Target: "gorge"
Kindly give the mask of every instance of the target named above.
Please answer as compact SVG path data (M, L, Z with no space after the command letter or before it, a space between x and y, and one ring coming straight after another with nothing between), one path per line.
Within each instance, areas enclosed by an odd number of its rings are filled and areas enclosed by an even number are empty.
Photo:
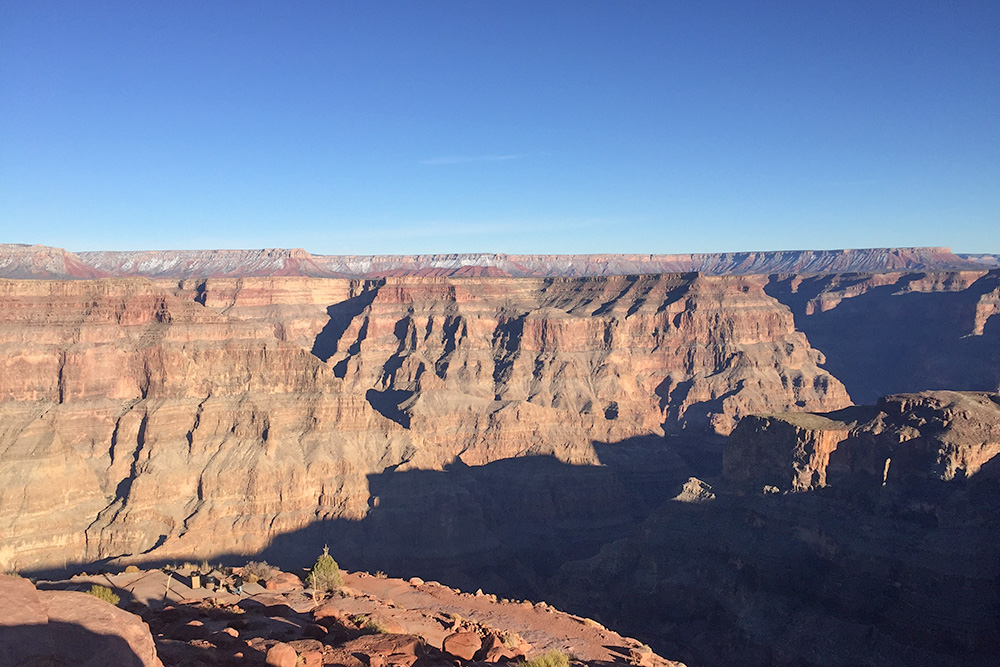
M542 598L642 639L663 655L695 665L988 664L1000 651L996 451L1000 444L1000 270L991 256L957 256L941 248L671 256L458 256L338 258L294 250L70 253L59 249L0 245L0 568L25 572L240 556L294 567L310 560L326 543L347 568L426 578L511 597Z

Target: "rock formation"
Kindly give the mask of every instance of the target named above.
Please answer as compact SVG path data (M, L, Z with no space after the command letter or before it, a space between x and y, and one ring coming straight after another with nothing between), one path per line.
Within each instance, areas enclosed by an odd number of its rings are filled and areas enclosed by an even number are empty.
M724 479L705 495L704 485L687 484L678 501L664 504L628 537L603 548L598 556L565 565L549 584L550 599L648 640L659 651L698 665L992 665L1000 653L1000 624L993 612L1000 603L1000 394L927 392L886 397L877 406L855 407L825 415L783 414L744 417L727 444ZM689 487L698 486L700 502L690 502Z
M552 652L572 655L575 665L633 664L637 667L684 667L659 656L635 639L625 637L591 620L559 611L544 602L499 599L481 591L473 594L414 578L408 581L360 573L344 573L345 586L327 597L306 589L295 574L272 570L269 580L245 583L242 592L230 592L213 584L209 573L192 589L189 567L177 571L145 570L115 574L81 575L62 581L39 581L38 586L53 590L36 591L28 580L0 577L0 665L15 667L42 664L82 664L75 661L40 662L22 661L23 656L64 656L99 648L99 644L70 645L64 638L53 636L47 646L36 622L45 623L38 599L79 602L94 617L69 619L60 626L69 638L112 618L119 621L116 627L103 627L104 632L129 639L112 644L131 651L126 655L99 654L87 665L138 665L175 667L194 665L350 666L423 667L446 664L461 666L486 663L511 665ZM118 592L122 600L138 617L78 591L99 584ZM16 642L23 637L37 641Z
M763 277L664 276L581 279L514 279L406 277L369 281L258 278L154 283L144 279L0 282L0 400L5 483L0 490L6 539L0 545L0 560L24 568L129 555L248 553L265 547L271 539L320 519L360 519L370 510L367 476L399 467L438 469L459 457L471 466L523 455L553 455L566 462L598 464L593 442L611 443L673 431L710 428L725 434L744 413L794 408L830 411L850 401L839 382L819 367L822 358L795 329L788 310L763 293Z
M157 656L149 627L137 616L86 593L60 590L37 590L28 579L0 574L0 664L9 667L32 667L38 665L97 667L116 665L124 667L164 667Z
M996 391L1000 386L1000 317L996 317L1000 301L1000 270L980 271L818 275L773 275L765 291L792 309L796 328L806 334L811 344L826 355L825 368L845 384L854 401L868 404L887 394L938 389Z
M949 480L973 476L1000 451L1000 394L936 391L910 395L895 395L882 398L874 409L851 408L826 415L804 413L752 416L743 419L729 440L724 460L724 474L727 481L742 489L756 491L766 487L777 490L808 491L832 484L837 476L852 481L863 475L870 484L894 485L909 478Z
M262 557L299 567L326 545L347 566L434 578L511 597L544 597L627 628L665 653L701 664L866 664L934 663L987 664L1000 645L995 621L998 523L996 392L1000 379L1000 272L984 260L928 249L686 256L330 258L297 251L70 253L31 246L0 247L0 568L26 570L182 559ZM855 273L751 273L765 271L850 270ZM850 402L891 393L872 408ZM667 266L699 272L662 273Z

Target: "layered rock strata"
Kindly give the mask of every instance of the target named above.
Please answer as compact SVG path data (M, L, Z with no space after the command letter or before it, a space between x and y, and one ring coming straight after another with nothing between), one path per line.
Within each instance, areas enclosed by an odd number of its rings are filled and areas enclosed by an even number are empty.
M595 464L602 460L594 443L613 443L685 429L725 431L744 413L795 408L829 411L849 403L841 384L818 366L822 358L794 328L789 311L763 293L764 278L679 275L590 279L395 278L361 281L262 278L171 282L131 280L0 282L0 441L6 476L0 494L4 535L0 559L21 568L142 554L152 557L261 550L278 536L326 519L361 519L371 511L370 477L391 469L440 469L458 458L471 466L524 455L553 455L563 462ZM661 464L688 478L682 464L660 454ZM475 549L488 552L496 537L483 538Z
M807 335L811 344L827 356L825 368L844 383L855 402L872 403L882 395L937 389L996 391L1000 386L1000 270L983 271L818 275L773 275L765 291L789 307L794 313L796 328Z
M741 489L757 491L767 487L776 491L808 491L835 483L837 477L853 481L862 476L871 484L894 485L910 478L944 480L971 477L1000 452L1000 394L938 391L884 397L873 409L853 408L825 415L794 413L745 417L730 437L724 457L724 474L727 481Z

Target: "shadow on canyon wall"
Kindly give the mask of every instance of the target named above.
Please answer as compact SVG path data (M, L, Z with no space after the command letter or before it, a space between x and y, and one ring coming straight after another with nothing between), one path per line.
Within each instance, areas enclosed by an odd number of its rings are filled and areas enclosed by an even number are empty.
M1000 652L1000 462L992 460L974 477L882 488L880 479L858 479L856 484L804 493L744 496L721 493L713 501L694 503L673 501L691 472L680 443L668 438L638 438L620 443L595 443L602 466L571 466L548 456L531 456L470 467L457 460L445 470L389 470L369 476L371 507L364 520L323 520L278 537L260 554L223 556L217 560L234 565L261 559L295 572L311 564L326 544L343 568L439 581L471 592L479 588L506 598L545 600L565 611L590 617L650 644L658 653L694 666L727 665L988 665ZM719 470L720 462L700 461L705 470Z
M569 465L549 456L527 456L471 467L457 459L444 470L391 470L369 476L370 508L362 521L338 520L320 521L295 532L278 536L259 557L279 566L298 567L310 564L327 544L342 566L352 570L383 571L392 576L418 576L467 590L484 589L504 597L538 598L544 590L543 582L565 562L594 556L605 543L623 537L667 499L676 495L691 475L691 467L660 438L635 438L619 443L594 443L602 466Z
M372 303L377 294L377 290L371 289L344 301L329 306L327 310L330 320L316 337L311 353L325 362L338 351L338 344L341 338L352 322L357 317ZM362 331L361 338L365 337ZM339 376L343 376L342 372Z
M842 301L833 309L806 315L806 305L827 287L829 276L803 279L794 293L790 286L796 277L772 278L764 291L792 310L796 328L805 333L812 346L826 354L825 369L842 381L856 405L873 403L882 395L938 389L996 391L1000 383L1000 316L988 319L982 335L972 335L977 303L982 295L996 289L997 277L991 273L961 292L898 292L921 274L903 276L897 284L878 287Z
M1000 462L994 459L972 478L950 481L912 479L900 487L882 487L879 480L859 480L846 491L829 487L808 493L741 496L723 495L707 503L666 502L624 540L606 545L595 558L565 564L547 583L550 603L595 619L649 643L661 654L694 665L934 665L938 666L993 665L1000 650Z

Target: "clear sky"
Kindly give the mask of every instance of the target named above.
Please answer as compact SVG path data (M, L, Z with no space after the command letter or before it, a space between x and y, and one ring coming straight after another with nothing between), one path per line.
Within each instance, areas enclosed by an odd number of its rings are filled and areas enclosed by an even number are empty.
M1000 252L1000 1L833 0L485 1L98 1L0 0L0 242L40 243L74 250L299 247L323 254L462 252L562 253L593 252L671 253L746 250L945 245L961 252Z

